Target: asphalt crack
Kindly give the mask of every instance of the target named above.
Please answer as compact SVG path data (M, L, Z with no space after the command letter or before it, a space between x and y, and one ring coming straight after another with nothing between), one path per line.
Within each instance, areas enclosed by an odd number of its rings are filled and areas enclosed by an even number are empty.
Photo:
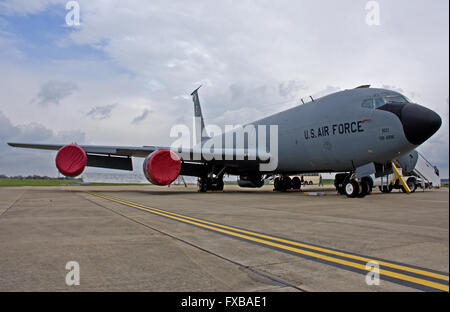
M12 204L0 214L0 218L1 218L17 203L21 198L22 200L23 195L28 191L24 190L24 192L19 195L18 198L16 198Z

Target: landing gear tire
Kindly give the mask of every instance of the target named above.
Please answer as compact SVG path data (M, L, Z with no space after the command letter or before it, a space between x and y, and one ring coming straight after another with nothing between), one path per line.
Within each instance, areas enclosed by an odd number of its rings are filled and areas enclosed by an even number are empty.
M292 188L295 189L300 189L301 187L301 182L299 177L294 177L292 180Z
M291 178L287 177L283 177L279 178L277 176L274 181L274 191L279 191L283 192L287 190L292 188L292 182Z
M223 179L219 179L216 184L216 190L221 191L223 191L224 187L224 184Z
M283 191L285 191L292 188L292 182L291 178L287 177L283 179L282 178L283 184Z
M208 185L207 184L207 179L205 178L200 178L198 181L198 191L201 192L206 192L207 190Z
M336 174L335 176L334 185L337 191L340 195L346 195L345 190L345 183L348 182L349 176L351 176L347 173L342 173L344 174Z
M281 190L280 185L281 187L280 182L280 178L278 177L274 179L274 189L275 191L279 191Z
M382 193L388 193L392 192L393 188L393 186L391 185L387 185L389 186L380 186L379 188Z
M364 197L369 194L370 194L371 190L371 188L370 183L366 180L362 180L360 184L360 194L359 192L358 197Z
M344 184L344 190L347 197L353 198L359 195L359 192L360 188L358 183L354 180L350 180Z

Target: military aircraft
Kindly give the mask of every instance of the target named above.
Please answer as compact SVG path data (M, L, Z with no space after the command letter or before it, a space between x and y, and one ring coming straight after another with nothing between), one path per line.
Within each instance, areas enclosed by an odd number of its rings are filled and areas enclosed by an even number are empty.
M300 187L300 180L289 176L306 173L337 172L335 183L338 192L349 197L363 197L371 192L370 175L383 176L390 172L392 161L406 155L433 135L440 127L442 122L439 115L426 107L413 103L406 96L394 91L363 86L334 93L303 104L212 137L208 135L203 118L197 89L191 94L194 102L194 115L197 120L196 144L192 147L174 146L144 146L140 147L118 146L102 146L66 144L7 143L15 147L52 150L57 150L56 165L60 172L67 176L76 176L82 173L86 166L127 170L133 170L132 157L145 157L143 168L145 175L150 182L157 185L169 185L180 175L197 176L199 191L224 190L223 176L227 174L239 176L238 184L242 187L261 187L267 178L274 178L274 190L281 191Z

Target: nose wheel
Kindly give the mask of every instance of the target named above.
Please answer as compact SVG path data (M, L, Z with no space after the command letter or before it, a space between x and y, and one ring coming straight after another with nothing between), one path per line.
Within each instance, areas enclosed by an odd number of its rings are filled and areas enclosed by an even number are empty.
M345 195L351 198L360 197L364 197L372 192L372 184L370 180L366 178L362 178L360 182L355 179L351 179L351 175L344 176L346 177L340 176L336 178L335 185L337 190L341 195Z
M360 191L359 185L357 181L355 180L351 180L347 182L346 182L344 186L344 190L346 195L349 197L353 198L358 196Z

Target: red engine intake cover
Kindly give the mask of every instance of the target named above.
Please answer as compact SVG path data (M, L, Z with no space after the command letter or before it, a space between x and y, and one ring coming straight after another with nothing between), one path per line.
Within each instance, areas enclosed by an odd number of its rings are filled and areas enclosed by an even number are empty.
M84 150L79 146L74 144L70 144L62 147L58 152L56 158L56 165L60 173L66 176L73 177L80 175L83 171L86 165L87 161L87 156Z
M154 152L147 156L143 164L144 173L146 177L151 183L159 185L168 185L174 181L178 176L180 172L181 168L181 161L177 154L169 150L165 149L161 149Z

